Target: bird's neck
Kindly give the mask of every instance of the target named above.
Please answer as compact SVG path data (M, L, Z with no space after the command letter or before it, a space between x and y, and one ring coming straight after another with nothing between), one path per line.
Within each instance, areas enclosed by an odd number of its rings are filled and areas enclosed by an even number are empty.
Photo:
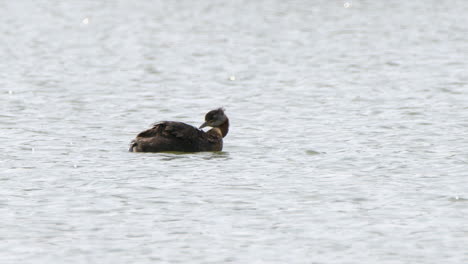
M218 127L215 127L209 130L208 133L218 134L220 136L224 138L228 133L229 129L229 121L227 118L226 120L223 124Z
M222 133L222 137L224 138L228 133L229 129L229 119L226 118L226 121L219 127Z

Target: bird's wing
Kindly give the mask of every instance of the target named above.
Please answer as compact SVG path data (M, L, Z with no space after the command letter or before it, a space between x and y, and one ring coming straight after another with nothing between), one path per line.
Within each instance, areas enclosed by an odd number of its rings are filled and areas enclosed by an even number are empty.
M154 124L152 128L146 130L141 132L137 135L137 138L146 138L153 137L159 135L163 131L164 127L162 126L161 126L163 122L156 124Z
M203 132L204 132L190 125L180 122L163 121L165 122L160 122L153 125L153 127L138 134L137 137L144 138L157 136L170 137L174 137L186 140L190 140L190 141L198 139Z

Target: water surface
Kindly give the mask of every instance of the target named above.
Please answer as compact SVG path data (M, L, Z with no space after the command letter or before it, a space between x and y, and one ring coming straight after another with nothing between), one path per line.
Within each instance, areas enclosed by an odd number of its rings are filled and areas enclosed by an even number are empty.
M468 82L468 2L464 1L225 1L92 1L69 2L45 1L9 1L2 4L0 30L0 179L2 190L0 201L0 263L431 263L464 263L468 261L468 180L467 176ZM151 154L127 153L128 143L137 133L159 120L176 120L199 126L206 112L223 105L232 125L221 153L175 154Z

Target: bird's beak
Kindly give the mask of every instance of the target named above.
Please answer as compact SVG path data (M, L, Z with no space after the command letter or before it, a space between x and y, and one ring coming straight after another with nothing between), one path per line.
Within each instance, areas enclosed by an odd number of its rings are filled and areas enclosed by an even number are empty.
M199 129L204 128L204 127L209 126L209 122L207 121L203 123L199 128Z

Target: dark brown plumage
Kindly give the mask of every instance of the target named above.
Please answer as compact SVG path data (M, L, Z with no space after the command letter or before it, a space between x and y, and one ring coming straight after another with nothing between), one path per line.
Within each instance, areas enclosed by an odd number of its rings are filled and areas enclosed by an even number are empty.
M155 124L153 127L138 134L136 138L131 143L129 152L163 152L167 151L186 152L215 151L221 151L223 147L223 138L227 135L229 128L229 121L222 108L208 112L205 116L205 121L198 129L190 125L180 122L166 121ZM214 127L206 132L200 129L206 126Z

